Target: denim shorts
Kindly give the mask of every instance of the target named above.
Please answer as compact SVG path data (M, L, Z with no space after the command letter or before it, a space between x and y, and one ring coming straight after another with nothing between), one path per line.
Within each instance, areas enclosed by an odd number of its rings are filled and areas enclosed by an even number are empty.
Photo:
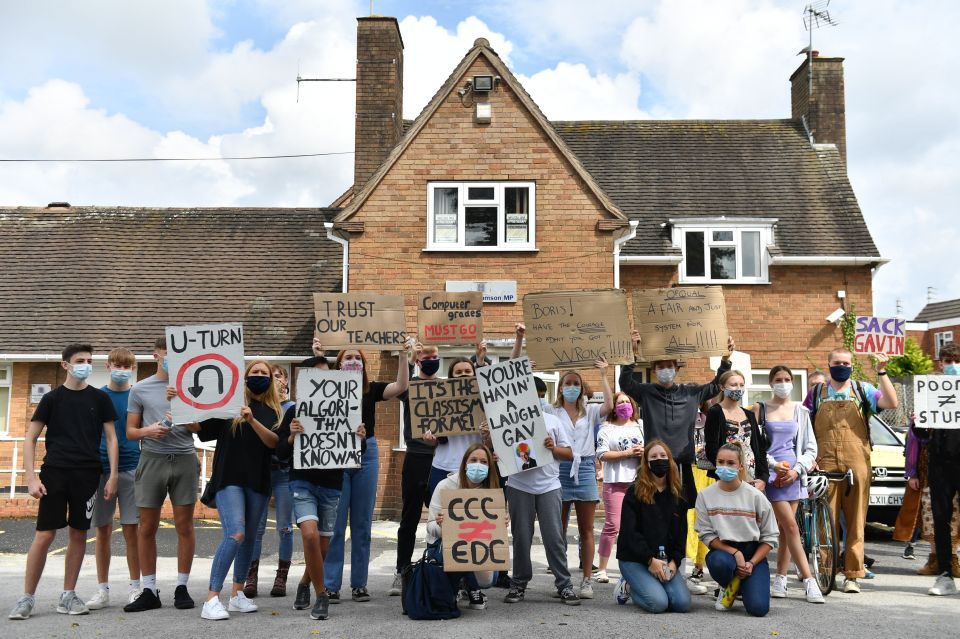
M561 498L563 502L577 501L590 502L599 502L599 492L596 477L596 465L595 456L581 458L578 475L579 485L569 476L572 468L572 461L561 461L559 465L562 494Z
M304 480L291 480L289 485L293 506L293 517L298 526L309 520L316 521L320 536L333 537L341 490L320 486Z

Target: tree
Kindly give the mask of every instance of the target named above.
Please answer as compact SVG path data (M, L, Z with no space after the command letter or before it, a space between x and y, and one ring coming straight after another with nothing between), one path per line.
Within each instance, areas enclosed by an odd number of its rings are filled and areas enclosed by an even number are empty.
M915 339L911 338L907 338L904 349L904 355L891 358L886 368L889 374L894 377L902 377L927 374L933 371L933 360L925 354Z

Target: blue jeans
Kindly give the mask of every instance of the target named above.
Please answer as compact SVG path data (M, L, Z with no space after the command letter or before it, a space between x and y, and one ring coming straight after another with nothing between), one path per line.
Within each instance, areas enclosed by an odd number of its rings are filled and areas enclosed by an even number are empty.
M373 514L379 470L378 444L375 438L371 437L366 440L366 451L362 454L361 467L344 471L343 484L339 502L334 533L324 560L324 580L327 590L338 593L341 589L344 560L345 533L349 516L351 539L351 588L364 588L367 584Z
M755 565L751 576L741 580L740 592L742 596L745 609L750 616L763 617L768 613L770 602L770 591L769 568L766 558ZM721 587L725 587L736 574L736 561L731 554L722 550L710 550L706 557L706 563L711 576ZM747 560L752 557L758 545L757 543L736 543L727 541L726 543L740 549Z
M279 537L278 560L287 562L291 561L293 549L292 508L289 486L289 470L272 470L271 475L271 483L272 493L275 499L276 519L276 529ZM269 509L268 505L264 510L259 525L253 550L252 561L258 561L261 557L263 537L265 533Z
M221 592L231 562L234 567L234 583L244 583L248 572L256 537L257 530L263 511L267 506L268 497L249 488L231 485L220 488L216 494L216 503L223 532L223 539L217 549L212 562L209 588L210 592Z
M688 612L691 607L691 597L683 577L679 571L668 581L664 583L652 575L646 567L640 563L627 561L619 561L620 572L629 584L631 597L637 606L650 613L662 613L667 611L680 612Z

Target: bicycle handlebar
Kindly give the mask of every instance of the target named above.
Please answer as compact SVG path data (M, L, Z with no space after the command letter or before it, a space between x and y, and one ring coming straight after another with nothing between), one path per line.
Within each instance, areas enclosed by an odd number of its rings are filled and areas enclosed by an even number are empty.
M807 474L814 475L825 476L830 481L846 481L851 488L854 484L854 476L851 468L844 472L831 472L819 470L812 471Z

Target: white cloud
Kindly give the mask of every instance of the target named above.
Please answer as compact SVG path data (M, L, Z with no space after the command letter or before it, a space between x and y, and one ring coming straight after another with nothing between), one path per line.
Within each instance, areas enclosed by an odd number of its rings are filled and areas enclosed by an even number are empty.
M541 71L528 78L522 75L517 77L550 120L591 119L641 119L649 116L637 107L640 94L640 82L636 76L625 73L612 76L602 73L593 75L585 64L560 63L554 68Z

